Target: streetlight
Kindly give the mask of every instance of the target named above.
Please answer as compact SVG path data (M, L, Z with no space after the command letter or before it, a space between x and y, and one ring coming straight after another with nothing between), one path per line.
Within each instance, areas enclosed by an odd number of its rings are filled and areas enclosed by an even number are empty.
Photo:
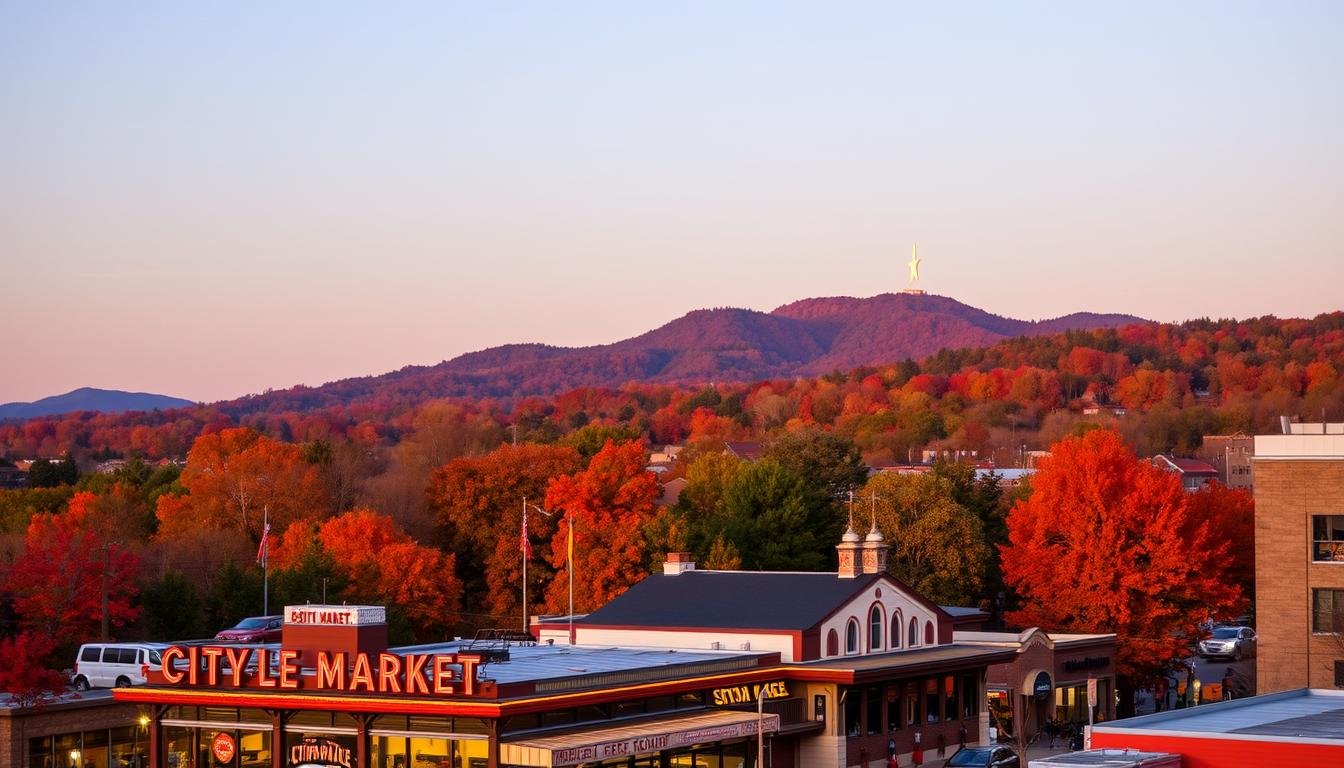
M760 684L757 693L758 721L758 739L757 768L764 768L764 741L763 718L763 704L768 688L765 684Z

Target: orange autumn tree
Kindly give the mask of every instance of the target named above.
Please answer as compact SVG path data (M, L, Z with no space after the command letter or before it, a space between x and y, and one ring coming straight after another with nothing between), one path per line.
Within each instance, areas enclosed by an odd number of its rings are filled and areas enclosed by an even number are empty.
M1225 561L1229 580L1240 587L1247 598L1254 593L1255 571L1255 529L1253 496L1249 491L1233 488L1214 482L1187 496L1191 509L1190 520L1192 524L1206 523L1211 537L1226 545Z
M647 453L642 443L632 442L617 445L609 441L593 458L586 470L554 479L546 490L546 508L563 512L564 516L551 541L550 563L556 568L556 576L546 590L546 609L554 614L568 611L568 577L564 570L568 557L570 526L573 522L574 608L576 612L587 612L597 609L645 576L644 526L654 515L659 490L655 476L646 470Z
M194 443L179 481L188 494L181 496L161 496L158 505L159 535L167 540L184 537L201 528L235 533L255 546L260 540L264 515L268 515L273 532L282 530L294 521L319 517L328 509L328 501L317 467L307 462L298 446L273 440L249 428L234 428L201 436Z
M437 518L440 547L457 554L457 568L467 594L465 610L489 616L482 623L487 626L512 626L510 619L517 614L520 620L522 549L521 545L522 503L525 496L534 506L541 506L550 479L578 471L583 466L579 453L571 446L523 444L505 445L483 455L453 459L432 473L428 491L429 503ZM538 553L529 562L529 602L535 604L554 572ZM557 519L534 511L528 517L529 539L534 542L547 541L555 531Z
M1023 607L1006 615L1009 623L1065 632L1117 633L1116 665L1122 712L1132 711L1133 684L1157 675L1174 660L1186 656L1204 618L1229 615L1242 605L1241 590L1229 579L1226 543L1211 535L1209 523L1193 519L1190 501L1176 476L1138 459L1114 430L1096 430L1057 443L1032 479L1032 496L1017 503L1007 518L1009 544L1001 549L1005 581L1018 592Z
M274 543L273 563L282 571L301 567L304 556L315 550L331 559L345 581L339 597L349 601L385 605L408 624L410 632L417 641L441 639L449 635L459 619L462 584L455 574L455 556L414 542L389 516L365 509L356 509L316 525L310 521L295 521Z

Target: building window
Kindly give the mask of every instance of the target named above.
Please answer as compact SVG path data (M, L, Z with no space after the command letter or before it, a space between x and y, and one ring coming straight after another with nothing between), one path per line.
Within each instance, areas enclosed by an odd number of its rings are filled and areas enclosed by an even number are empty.
M918 643L918 622L916 618L912 617L910 620L908 630L908 647L915 647Z
M930 678L924 681L925 697L925 703L924 710L927 723L936 723L940 721L940 699L939 682L937 678Z
M870 735L881 733L882 721L882 688L866 688L865 693L866 702L865 723L865 734Z
M895 610L892 616L890 638L891 646L894 650L902 647L903 626L902 615L899 610Z
M958 708L954 677L950 675L944 677L943 682L944 706L944 720L949 721L957 719Z
M882 635L884 623L884 619L880 606L874 605L871 609L869 627L870 631L869 646L869 651L879 651L883 649Z
M835 656L839 655L839 645L837 632L832 628L828 633L827 637L826 656Z
M916 725L919 720L919 705L918 701L919 691L916 683L912 682L907 684L906 689L907 716L906 721L907 725Z
M962 712L962 719L970 719L978 715L977 696L978 691L977 676L972 674L963 674L961 678Z
M1336 660L1334 663L1334 683L1336 688L1344 688L1344 660Z
M1313 589L1313 605L1312 630L1316 633L1335 633L1344 632L1344 589Z
M859 626L856 619L851 618L847 624L846 633L846 654L854 654L858 653L859 636Z
M1344 515L1316 515L1312 517L1313 537L1312 557L1314 561L1325 561L1344 562Z
M925 627L925 644L931 645L935 643L935 634L932 622L926 622Z
M862 689L850 689L845 693L844 704L844 725L846 736L855 737L862 735L861 713L862 709Z
M901 721L900 686L889 686L886 690L887 712L887 731L890 732L898 731L901 726Z

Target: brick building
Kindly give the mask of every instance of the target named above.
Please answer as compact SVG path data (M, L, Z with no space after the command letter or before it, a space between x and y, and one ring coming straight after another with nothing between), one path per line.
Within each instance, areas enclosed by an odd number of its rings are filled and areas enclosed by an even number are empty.
M136 705L114 702L110 690L66 694L55 700L42 702L39 706L17 706L0 702L0 766L62 768L119 768L123 766L141 767L149 765L149 737L146 718Z
M1285 434L1254 437L1256 594L1258 645L1256 665L1259 693L1301 688L1344 688L1344 535L1344 423L1285 424Z

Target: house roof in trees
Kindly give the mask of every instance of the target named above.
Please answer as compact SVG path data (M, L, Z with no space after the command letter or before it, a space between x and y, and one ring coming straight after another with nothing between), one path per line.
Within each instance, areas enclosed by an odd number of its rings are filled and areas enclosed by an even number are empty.
M741 441L727 441L725 445L726 450L733 455L742 460L753 461L760 459L763 454L762 446L759 442Z
M1217 476L1218 472L1216 468L1204 461L1198 459L1163 455L1159 455L1154 458L1158 464L1169 471L1173 471L1183 475L1198 475Z
M881 575L867 574L850 579L840 578L833 572L767 572L691 570L676 575L653 574L578 622L589 625L606 626L805 630L815 627L840 606L879 580L895 581Z

